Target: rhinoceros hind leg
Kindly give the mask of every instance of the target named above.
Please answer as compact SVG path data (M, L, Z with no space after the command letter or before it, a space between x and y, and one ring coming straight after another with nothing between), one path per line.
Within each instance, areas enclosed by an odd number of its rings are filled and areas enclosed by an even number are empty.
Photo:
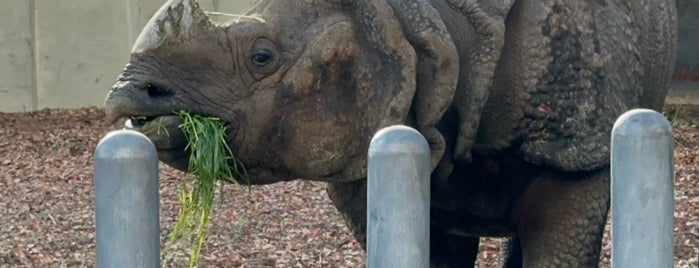
M610 204L609 181L609 169L605 168L597 171L584 173L546 172L534 180L524 195L522 206L518 216L519 225L518 230L522 251L523 267L598 267L604 229Z

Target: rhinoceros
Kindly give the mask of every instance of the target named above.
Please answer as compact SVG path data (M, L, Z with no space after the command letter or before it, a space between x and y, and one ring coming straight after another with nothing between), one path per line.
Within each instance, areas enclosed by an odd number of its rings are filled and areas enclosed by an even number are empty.
M170 0L157 11L134 43L129 61L106 97L105 108L108 122L131 117L132 127L146 134L156 146L161 161L186 171L188 155L176 110L222 118L227 127L227 142L248 171L250 184L266 184L300 178L326 182L328 195L361 245L366 243L366 186L368 145L376 131L391 125L407 125L417 130L428 140L431 163L430 246L431 266L462 267L474 265L480 237L510 237L506 267L598 267L602 238L610 201L610 132L616 118L632 108L662 109L673 67L677 24L675 3L669 0L258 0L242 16L203 11L195 0Z

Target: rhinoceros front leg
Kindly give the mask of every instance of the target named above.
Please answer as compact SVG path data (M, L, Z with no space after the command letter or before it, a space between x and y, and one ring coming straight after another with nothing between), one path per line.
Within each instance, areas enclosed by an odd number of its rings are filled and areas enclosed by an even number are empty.
M357 242L361 244L363 248L366 248L366 222L367 196L366 179L362 179L357 181L345 182L334 182L328 183L327 192L334 205L339 211L344 219L348 227L353 234Z
M598 267L601 244L604 228L610 203L609 184L609 168L583 174L555 172L545 173L534 180L524 195L522 206L519 215L518 238L521 244L522 261L524 267Z
M342 215L348 227L353 234L356 240L366 249L367 237L366 228L367 194L366 179L349 182L334 182L328 183L327 191L330 198L335 206ZM433 226L430 230L430 259L431 267L437 268L446 267L473 267L477 256L478 246L479 241L478 237L465 237L448 234L445 230L440 229Z
M479 237L469 237L451 234L442 229L432 226L430 229L430 268L446 268L469 267L475 267L475 263L478 255Z

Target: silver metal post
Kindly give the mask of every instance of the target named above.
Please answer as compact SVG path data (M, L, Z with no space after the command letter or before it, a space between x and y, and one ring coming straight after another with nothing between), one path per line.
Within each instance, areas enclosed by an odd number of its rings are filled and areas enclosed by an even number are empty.
M368 153L367 224L367 241L368 267L372 268L393 267L409 268L414 267L424 268L429 266L429 242L430 166L430 153L428 145L423 136L414 129L404 126L391 126L381 130L372 138Z
M141 133L131 130L119 130L108 133L100 142L96 148L94 156L95 206L96 236L96 267L101 268L117 267L152 268L160 267L159 202L159 191L157 152L151 141Z
M612 268L668 268L673 267L674 192L673 187L674 170L673 141L672 127L662 115L652 110L642 109L634 109L619 117L613 127L611 146L611 171L612 241Z

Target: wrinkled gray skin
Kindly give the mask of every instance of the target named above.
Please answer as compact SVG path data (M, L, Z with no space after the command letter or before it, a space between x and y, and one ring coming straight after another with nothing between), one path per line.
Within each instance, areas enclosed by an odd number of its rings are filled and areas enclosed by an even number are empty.
M303 178L328 182L328 193L359 241L365 244L366 182L366 151L372 135L382 127L402 123L418 129L429 141L432 155L431 260L434 267L472 267L480 236L512 236L507 267L597 267L609 199L609 136L614 120L625 111L639 107L661 109L674 63L676 21L674 1L668 0L325 0L259 0L243 16L205 15L193 0L171 0L156 13L134 46L130 61L105 100L110 123L120 118L146 116L147 120L132 120L135 128L147 134L156 143L161 160L179 169L186 169L187 157L178 118L170 115L179 110L217 116L227 122L229 144L248 170L252 185ZM169 129L167 137L148 120L162 115L159 125Z

